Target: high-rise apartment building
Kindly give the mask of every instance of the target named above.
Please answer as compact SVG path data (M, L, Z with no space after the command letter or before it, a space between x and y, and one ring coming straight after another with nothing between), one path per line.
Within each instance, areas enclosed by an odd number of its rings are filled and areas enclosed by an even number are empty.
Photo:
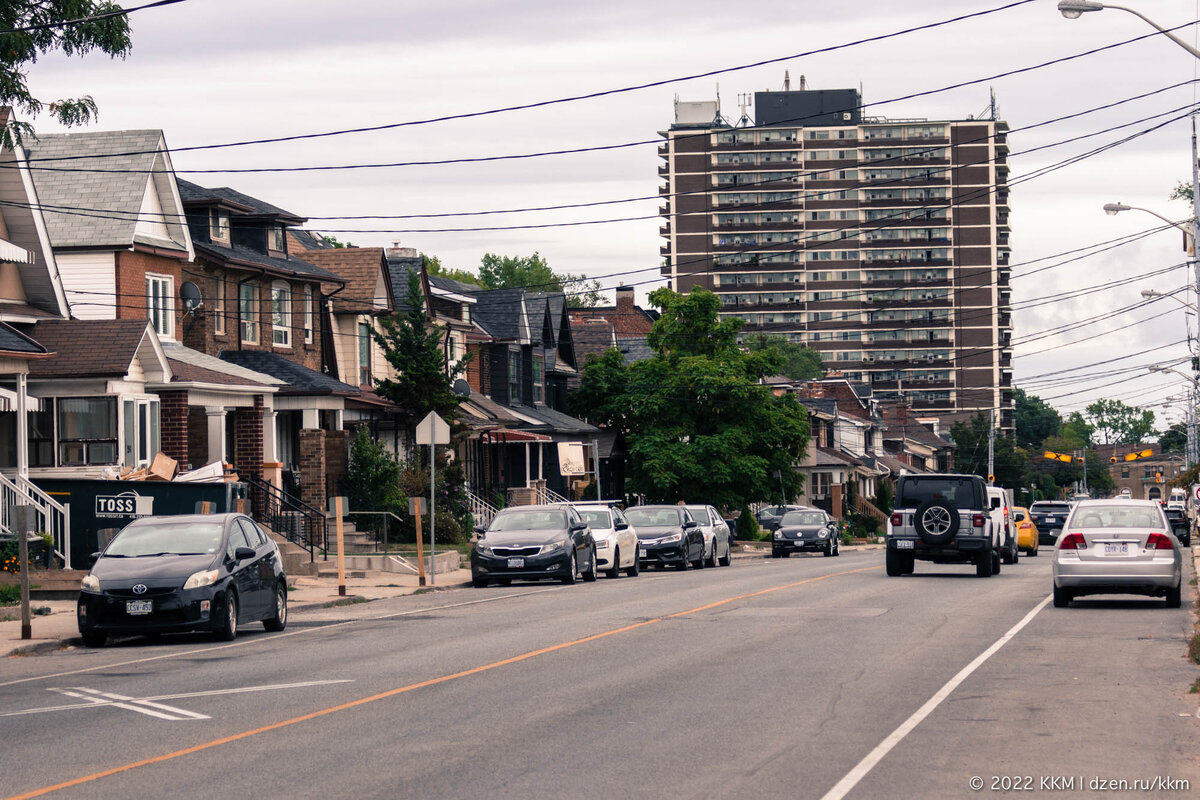
M937 120L864 118L858 90L803 90L755 93L753 123L744 111L738 125L722 120L717 102L676 103L676 118L660 146L663 207L663 274L679 292L700 285L721 295L723 315L743 318L746 333L780 334L820 350L831 373L869 384L882 399L903 398L919 416L996 409L999 427L1012 428L1010 287L1006 123L993 119Z

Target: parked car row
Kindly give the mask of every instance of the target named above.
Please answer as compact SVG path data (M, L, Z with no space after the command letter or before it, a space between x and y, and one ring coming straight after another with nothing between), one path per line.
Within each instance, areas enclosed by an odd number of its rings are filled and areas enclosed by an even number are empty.
M473 586L482 588L494 583L507 586L514 580L556 579L565 584L595 580L600 572L613 579L623 574L634 578L645 567L673 567L680 570L730 565L732 558L732 534L727 523L711 505L644 505L622 510L616 502L597 501L514 507L500 511L488 526L477 528L470 559Z

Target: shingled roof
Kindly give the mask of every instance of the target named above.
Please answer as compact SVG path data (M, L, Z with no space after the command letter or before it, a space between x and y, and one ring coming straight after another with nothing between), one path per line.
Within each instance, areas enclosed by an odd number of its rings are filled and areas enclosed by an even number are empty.
M285 382L286 386L281 388L280 394L317 394L358 395L360 390L333 377L300 365L281 356L270 352L245 350L247 351L225 351L220 354L220 359L245 368L277 378Z
M303 259L340 277L346 281L345 289L331 298L334 313L353 313L357 314L386 313L392 309L393 285L387 270L388 265L382 248L363 248L347 247L303 251ZM377 298L380 278L384 278L384 297Z
M177 179L181 199L186 203L224 201L246 209L246 213L252 216L264 216L277 217L282 220L299 223L308 219L228 187L204 187L186 180Z
M240 265L263 268L277 275L310 277L322 281L337 283L345 283L344 279L330 271L296 257L276 258L255 250L237 245L228 246L205 242L196 242L194 246L197 254Z
M522 324L522 308L525 290L517 288L477 291L473 294L477 301L472 312L472 318L487 332L498 339L505 340L519 340L524 333ZM541 330L540 321L535 329L531 324L528 333L540 340Z
M39 135L30 152L32 174L52 245L56 248L87 247L128 247L136 241L149 245L187 249L188 238L161 129ZM142 215L144 222L166 222L167 239L136 232L148 187L154 188L163 205L161 217ZM106 209L102 216L50 210L56 206Z
M125 376L147 331L148 321L144 319L119 319L115 320L50 320L38 322L33 328L32 337L46 349L55 353L50 358L31 360L29 370L29 378L51 378L66 377L77 378Z

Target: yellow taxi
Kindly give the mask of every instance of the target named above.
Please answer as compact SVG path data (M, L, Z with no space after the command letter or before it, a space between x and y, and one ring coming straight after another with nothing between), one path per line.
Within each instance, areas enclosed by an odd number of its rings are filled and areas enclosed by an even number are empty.
M1034 557L1038 556L1039 534L1037 528L1032 521L1027 508L1019 507L1013 507L1012 511L1018 534L1018 548L1028 556Z

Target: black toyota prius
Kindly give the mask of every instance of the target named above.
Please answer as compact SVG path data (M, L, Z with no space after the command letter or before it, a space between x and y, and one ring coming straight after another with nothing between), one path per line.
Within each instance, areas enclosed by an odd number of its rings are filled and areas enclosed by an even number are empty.
M86 646L102 646L109 634L138 634L209 630L222 640L234 640L240 623L261 621L269 632L283 630L287 616L287 581L278 549L267 533L250 518L240 514L145 517L134 521L121 531L97 557L91 571L83 579L77 606L78 628Z

